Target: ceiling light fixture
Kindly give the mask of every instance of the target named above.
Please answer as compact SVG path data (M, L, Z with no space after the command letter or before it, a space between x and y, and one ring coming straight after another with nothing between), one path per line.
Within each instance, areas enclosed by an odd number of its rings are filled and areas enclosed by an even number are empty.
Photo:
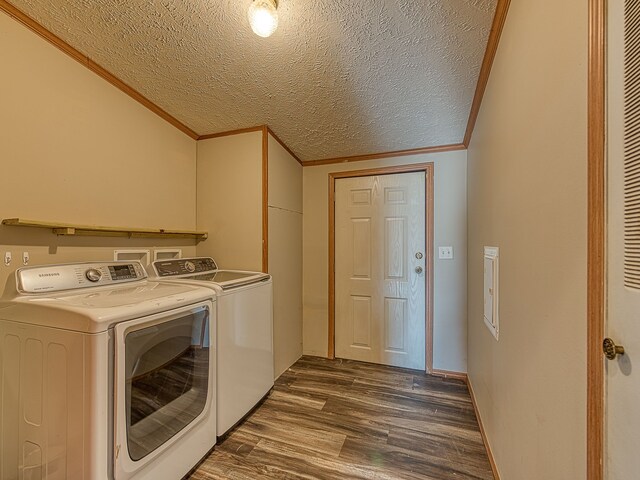
M249 22L254 33L259 36L264 37L269 37L276 29L278 25L277 3L276 0L253 0L253 1L248 11Z

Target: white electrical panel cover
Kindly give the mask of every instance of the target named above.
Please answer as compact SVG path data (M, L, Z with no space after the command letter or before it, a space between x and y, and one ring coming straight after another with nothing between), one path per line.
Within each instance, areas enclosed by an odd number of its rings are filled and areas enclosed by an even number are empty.
M499 332L498 301L498 265L499 249L496 247L484 247L484 321L494 337L498 340Z

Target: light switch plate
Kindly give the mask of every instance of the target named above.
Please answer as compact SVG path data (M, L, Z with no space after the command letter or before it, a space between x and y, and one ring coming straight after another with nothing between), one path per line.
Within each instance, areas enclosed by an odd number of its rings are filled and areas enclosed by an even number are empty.
M439 252L438 258L441 259L453 259L453 247L451 246L440 246L442 247L438 247L438 254Z

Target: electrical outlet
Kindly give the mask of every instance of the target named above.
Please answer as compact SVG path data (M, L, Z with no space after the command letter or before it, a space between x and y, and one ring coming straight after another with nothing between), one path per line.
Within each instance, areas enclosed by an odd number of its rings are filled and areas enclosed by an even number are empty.
M439 259L453 259L453 247L451 246L443 246L438 248L439 255L438 256Z
M7 267L8 266L11 264L12 259L12 255L10 251L6 251L4 257L4 263Z

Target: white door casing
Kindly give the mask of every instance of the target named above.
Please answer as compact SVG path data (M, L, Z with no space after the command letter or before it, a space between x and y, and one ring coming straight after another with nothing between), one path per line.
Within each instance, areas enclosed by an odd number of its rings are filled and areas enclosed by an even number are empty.
M608 2L607 95L607 286L606 335L625 348L625 354L606 362L605 387L605 419L604 462L605 478L611 480L625 480L637 477L640 470L640 456L637 452L640 435L640 373L634 371L634 361L640 351L640 274L637 270L640 260L637 255L640 242L640 179L640 154L633 154L640 145L632 136L640 134L640 127L633 122L640 120L639 108L631 99L640 102L640 91L632 91L640 87L640 81L635 79L640 73L640 57L637 50L640 42L636 39L640 33L640 3L635 0L613 0ZM639 60L624 56L625 47ZM630 40L625 46L625 15L627 19L627 36ZM625 189L628 197L625 203ZM627 87L625 87L625 67Z
M425 279L426 275L425 228L425 172L405 173L336 179L335 186L335 344L337 357L423 370L425 369Z

